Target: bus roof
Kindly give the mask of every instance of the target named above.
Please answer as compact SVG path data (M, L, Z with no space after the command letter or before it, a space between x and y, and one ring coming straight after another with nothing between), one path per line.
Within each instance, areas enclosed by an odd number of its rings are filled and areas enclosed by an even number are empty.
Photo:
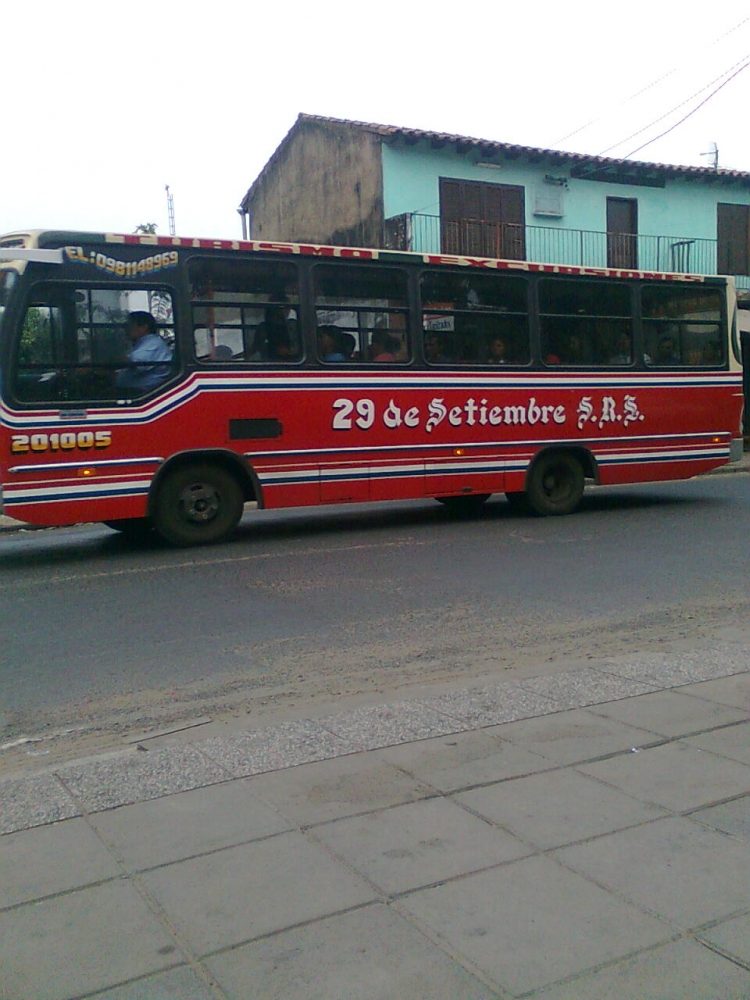
M120 245L250 253L259 252L285 255L367 261L376 260L386 263L421 263L433 266L445 265L504 271L613 278L626 278L717 283L725 283L732 280L724 276L605 267L592 267L511 259L492 258L466 254L432 254L407 251L282 241L218 239L194 237L162 236L154 234L127 234L50 230L31 230L0 236L0 260L36 260L40 262L53 262L51 257L46 260L29 252L75 245Z

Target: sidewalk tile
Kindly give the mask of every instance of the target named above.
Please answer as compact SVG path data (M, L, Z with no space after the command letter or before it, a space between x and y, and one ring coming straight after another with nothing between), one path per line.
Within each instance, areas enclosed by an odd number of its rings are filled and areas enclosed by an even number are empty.
M746 721L747 715L739 711L686 695L686 688L680 688L679 693L666 690L592 708L591 711L665 737L675 737L698 732L731 723Z
M721 679L693 685L686 689L681 689L686 693L743 711L747 719L750 715L750 675L747 671L747 655L745 652L745 672Z
M354 874L334 861L325 850L298 833L284 833L266 840L231 848L205 856L184 861L140 875L143 883L201 955L373 900L377 894Z
M95 814L90 820L122 858L128 869L137 870L163 864L289 830L291 826L276 811L259 800L253 793L249 781L238 779L222 784L214 785Z
M6 835L0 843L1 862L0 867L0 908L17 904L119 876L121 871L96 835L82 819L72 819L55 824Z
M40 775L25 778L13 779L0 783L0 801L2 805L0 816L0 835L80 816L80 810L53 775Z
M243 777L340 756L356 751L353 745L328 731L316 721L302 719L261 730L205 740L198 745L207 756L216 761L236 777Z
M575 709L552 715L510 723L487 732L526 750L562 765L576 763L639 746L657 739L652 733L595 714L585 709Z
M389 748L377 752L378 758L402 768L441 791L448 792L475 785L532 773L552 767L552 763L489 734L502 733L502 726L495 730L470 731L424 742Z
M394 894L521 857L530 852L521 842L444 799L434 799L340 821L315 828L314 835L333 851L386 892Z
M707 809L703 809L690 814L690 818L728 834L750 841L750 794L742 798ZM750 857L747 862L750 864Z
M688 819L675 817L660 820L644 826L611 834L585 844L567 847L555 852L555 858L648 909L661 915L685 928L692 928L737 912L747 907L750 896L750 868L746 846L719 833L699 826Z
M99 993L91 1000L216 1000L217 994L204 983L190 968L183 966L166 972L158 973L132 983Z
M750 766L721 758L683 742L675 742L588 764L578 765L579 771L615 786L628 794L645 801L656 803L678 813L750 791Z
M680 940L642 953L617 964L579 978L570 983L535 994L534 1000L720 1000L746 1000L750 993L750 972L735 965L707 948L688 940Z
M687 745L697 747L746 764L750 766L750 722L725 728L693 737L688 737L684 741Z
M727 676L747 670L747 654L733 645L720 649L716 648L709 650L685 650L677 654L657 653L631 657L603 664L599 669L622 676L647 680L652 679L661 688L676 687Z
M123 880L81 890L0 913L0 967L2 971L2 988L12 1000L64 1000L111 986L183 962L171 938L149 910L133 886Z
M491 726L557 711L561 706L556 702L510 683L497 683L424 698L423 704L466 724L465 728Z
M518 682L521 687L537 695L551 699L564 709L577 708L585 706L628 698L658 690L659 685L651 681L621 677L591 668L583 668L545 676L532 677Z
M399 905L438 933L456 954L467 958L514 995L524 993L670 938L673 932L662 923L546 858L534 857L416 893L400 901Z
M79 798L89 813L155 798L227 780L228 775L219 765L209 760L192 747L186 745L155 752L128 751L128 753L61 767L57 772L73 794Z
M206 963L230 1000L247 1000L252 997L267 1000L420 1000L497 1000L498 994L484 986L394 911L377 904L352 913L327 919L256 942L208 959Z
M323 717L317 721L325 727L360 750L372 750L383 747L436 737L464 730L463 724L419 702L397 702L379 706L366 707Z
M717 946L746 964L750 964L750 915L745 915L728 920L715 926L708 930L701 931L699 937ZM750 988L746 995L750 997Z
M308 825L422 799L433 793L430 787L387 764L372 753L358 753L322 762L312 763L251 778L251 786L255 794L276 807L297 824Z
M536 848L544 850L641 823L665 814L663 810L643 803L574 772L556 771L544 773L458 794L455 800L497 823Z

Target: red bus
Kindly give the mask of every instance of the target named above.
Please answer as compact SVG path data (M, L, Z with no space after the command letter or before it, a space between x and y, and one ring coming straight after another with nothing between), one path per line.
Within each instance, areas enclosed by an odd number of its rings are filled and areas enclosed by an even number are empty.
M544 515L573 512L587 483L603 485L672 480L694 476L741 457L742 388L735 294L731 279L318 245L68 232L29 232L0 237L0 463L4 512L27 522L52 526L98 520L124 532L154 531L173 545L212 543L231 536L248 501L267 508L430 497L460 509L472 509L500 491L518 508Z

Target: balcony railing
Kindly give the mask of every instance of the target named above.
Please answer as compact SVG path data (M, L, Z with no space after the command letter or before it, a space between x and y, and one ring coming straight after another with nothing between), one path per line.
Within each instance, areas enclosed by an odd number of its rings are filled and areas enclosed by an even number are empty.
M547 226L522 226L504 223L491 223L475 220L443 221L437 216L412 213L386 221L387 245L395 249L405 249L423 253L459 253L588 267L604 267L702 274L717 274L717 241L692 237L610 234L604 232ZM750 275L735 275L737 287L750 289Z

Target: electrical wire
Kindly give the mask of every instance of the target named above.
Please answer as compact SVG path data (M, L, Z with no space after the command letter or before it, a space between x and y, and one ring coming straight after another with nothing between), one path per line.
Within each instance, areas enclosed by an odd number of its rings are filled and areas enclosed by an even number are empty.
M736 76L750 65L750 58L739 69L723 82L710 94L686 115L672 126L640 146L628 153L625 158L629 157L650 145L671 132L694 114L703 106Z
M669 71L625 99L616 107L622 107L640 96L674 74L684 65L684 61L677 64ZM610 108L606 113L590 121L552 143L552 147L556 146L590 127L602 121L612 113ZM711 48L715 45L750 21L750 17L746 17L714 40L707 48Z
M737 72L744 68L750 56L746 54L741 59L680 103L645 126L596 154L602 156L619 146L623 145L665 119L697 97L729 74L733 73L724 82L728 82L737 73L731 72L741 67Z

